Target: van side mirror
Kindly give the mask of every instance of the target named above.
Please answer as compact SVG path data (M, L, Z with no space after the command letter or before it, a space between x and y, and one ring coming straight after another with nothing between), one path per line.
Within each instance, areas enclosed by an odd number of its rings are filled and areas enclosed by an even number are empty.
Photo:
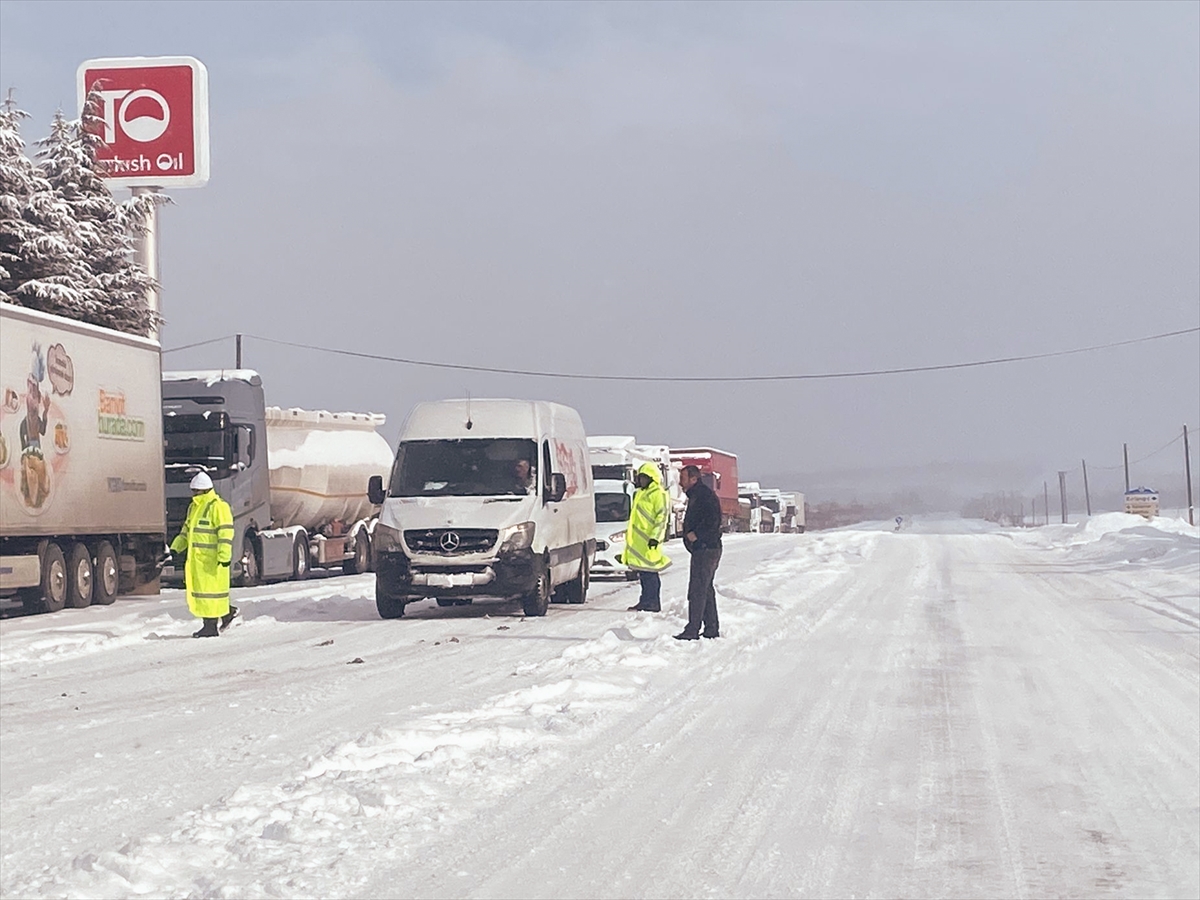
M559 502L566 496L566 485L565 476L561 473L553 473L551 477L551 488L546 502Z
M383 486L382 476L374 475L369 478L367 493L369 501L374 505L380 505L384 503L386 496Z

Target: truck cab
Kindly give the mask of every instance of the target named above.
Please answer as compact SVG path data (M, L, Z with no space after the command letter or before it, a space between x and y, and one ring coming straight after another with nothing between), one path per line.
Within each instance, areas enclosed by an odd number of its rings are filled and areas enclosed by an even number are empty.
M233 369L216 372L163 372L163 422L166 493L166 516L168 539L180 533L191 501L190 481L197 472L207 471L219 496L229 504L234 517L235 537L232 577L252 584L260 578L262 549L255 535L270 524L270 486L266 454L264 393L260 376L254 371ZM163 576L173 575L169 567Z

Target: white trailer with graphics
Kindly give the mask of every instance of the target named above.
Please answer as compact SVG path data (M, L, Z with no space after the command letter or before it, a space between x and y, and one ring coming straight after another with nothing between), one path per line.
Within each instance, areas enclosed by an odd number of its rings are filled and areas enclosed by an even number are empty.
M119 593L157 593L165 540L160 346L154 341L0 302L0 597L20 599L31 612L112 603Z

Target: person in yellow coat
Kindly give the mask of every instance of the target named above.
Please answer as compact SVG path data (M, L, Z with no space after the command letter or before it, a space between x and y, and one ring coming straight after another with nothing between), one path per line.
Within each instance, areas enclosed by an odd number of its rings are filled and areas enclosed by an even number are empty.
M169 547L176 557L185 554L184 572L188 606L194 616L203 620L203 627L192 635L196 638L218 636L237 614L237 608L230 605L230 569L232 558L234 531L233 517L229 505L216 494L211 477L202 471L189 482L193 496L183 528Z
M622 560L626 566L638 573L641 589L639 602L628 609L632 611L659 612L661 587L660 573L671 565L671 561L664 553L661 545L666 539L670 506L669 497L661 482L661 475L657 465L647 462L640 467L635 477L636 490L632 499L630 519L627 529Z

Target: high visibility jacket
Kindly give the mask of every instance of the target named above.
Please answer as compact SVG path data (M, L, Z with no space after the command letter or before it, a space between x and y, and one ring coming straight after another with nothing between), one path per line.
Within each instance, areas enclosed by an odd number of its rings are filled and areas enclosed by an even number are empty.
M648 487L636 490L632 499L630 520L626 530L625 547L622 555L624 564L634 570L656 572L664 570L671 565L671 560L663 553L662 545L666 538L670 505L668 494L661 484L661 477L658 467L651 463L645 463L639 468L638 473L647 475L651 482ZM649 543L653 538L659 545L651 549Z
M193 497L183 528L170 547L177 553L186 551L185 578L188 606L193 615L199 618L218 618L228 614L230 607L230 565L232 558L234 531L233 517L229 505L211 489Z

